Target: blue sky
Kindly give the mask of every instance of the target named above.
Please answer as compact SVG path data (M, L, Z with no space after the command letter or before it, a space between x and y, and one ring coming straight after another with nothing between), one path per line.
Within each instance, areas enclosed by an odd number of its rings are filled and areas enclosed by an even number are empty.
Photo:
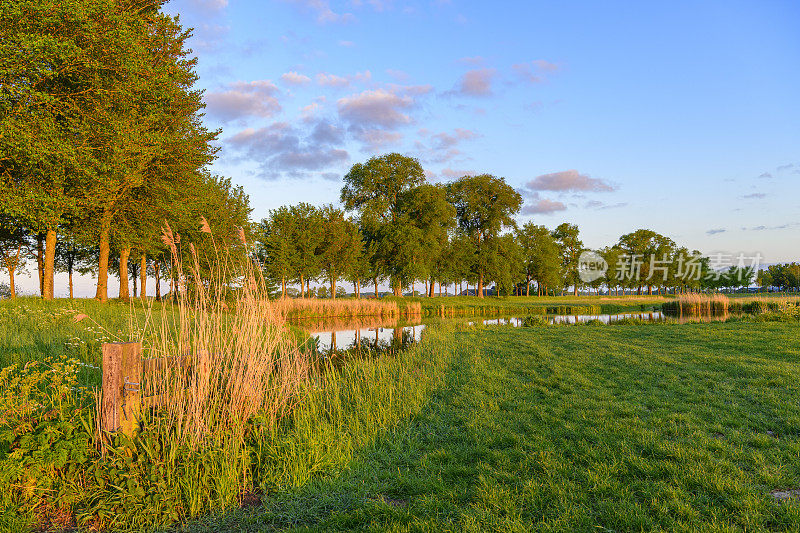
M442 181L468 173L489 173L502 176L527 199L519 222L532 221L552 228L565 220L579 225L587 247L611 245L622 234L646 226L705 253L761 253L768 262L797 260L800 245L800 3L795 1L545 2L505 2L353 0L343 2L323 0L175 0L166 6L196 32L190 43L198 57L199 86L205 90L208 126L222 128L220 157L213 169L246 187L257 220L280 205L305 201L319 205L337 201L342 178L352 164L394 150L420 159L432 182Z

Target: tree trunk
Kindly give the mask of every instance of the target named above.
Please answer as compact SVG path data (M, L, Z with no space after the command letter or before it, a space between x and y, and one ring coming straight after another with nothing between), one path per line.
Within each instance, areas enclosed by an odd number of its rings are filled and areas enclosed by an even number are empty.
M331 298L335 300L336 296L336 281L335 277L331 279Z
M282 276L281 289L281 297L283 300L286 296L286 280L285 275L283 278Z
M37 261L40 296L44 296L44 240L44 234L38 232L37 237L37 255L36 257Z
M156 301L161 301L160 284L160 265L158 261L154 263L155 287L155 297Z
M129 298L128 262L130 253L130 247L126 247L120 251L119 279L120 281L119 294L119 298L126 302Z
M140 270L139 274L140 280L140 294L142 301L146 301L146 297L147 267L147 257L145 253L142 253L140 260L140 264L139 268Z
M301 298L305 298L306 293L305 290L304 282L304 278L302 274L300 274L300 284L301 294Z
M375 295L376 300L378 297L378 279L376 276L374 279Z
M108 302L108 265L110 249L110 232L112 213L110 209L105 209L102 215L99 243L98 277L96 294L95 298L101 302Z
M57 237L56 231L51 229L46 232L44 256L44 268L43 291L43 297L47 300L52 300L54 297L54 275L55 249Z
M482 270L481 271L479 277L477 288L476 292L478 297L483 298L484 296L484 286L483 288L484 280L484 274Z
M70 268L68 274L69 293L69 297L71 300L74 298L73 293L73 272L72 268Z
M138 274L136 270L136 267L134 267L131 272L132 288L132 295L135 299L138 295Z
M10 260L10 256L6 256L5 259L6 264L9 274L9 281L10 299L16 299L15 280L15 271L19 263L19 259L21 252L21 245L19 245L17 249L16 255L14 260Z
M435 293L435 283L433 279L431 279L430 283L428 296L430 297L434 297Z

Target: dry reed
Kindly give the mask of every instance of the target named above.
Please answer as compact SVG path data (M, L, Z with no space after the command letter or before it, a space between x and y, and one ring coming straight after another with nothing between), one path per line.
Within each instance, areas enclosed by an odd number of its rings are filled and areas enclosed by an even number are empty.
M407 302L401 307L397 302L372 299L346 299L342 300L330 299L302 298L293 299L285 298L274 301L274 309L284 318L307 318L375 316L384 317L415 316L422 314L421 302Z
M156 421L169 427L180 441L196 445L212 434L233 430L233 435L241 435L248 420L257 415L273 422L286 412L296 398L310 368L308 359L293 343L281 315L267 298L266 284L247 253L247 246L242 236L242 247L236 250L215 250L216 257L204 262L190 243L188 265L184 265L178 247L179 239L167 225L162 238L170 249L178 284L171 312L163 312L160 322L142 327L145 354L151 358L168 358L145 378L142 389L145 396L154 397ZM235 279L237 287L233 291L228 283Z
M720 294L681 294L672 301L665 302L662 307L665 312L682 315L683 314L723 314L728 312L730 305L730 301L727 296Z

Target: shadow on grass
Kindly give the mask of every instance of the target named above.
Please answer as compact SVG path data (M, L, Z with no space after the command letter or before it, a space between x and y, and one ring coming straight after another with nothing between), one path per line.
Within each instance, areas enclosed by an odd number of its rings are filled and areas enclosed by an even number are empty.
M338 474L319 476L295 491L280 492L265 496L260 505L234 510L222 515L191 522L181 527L180 531L240 531L381 529L414 524L420 516L435 516L437 521L456 524L463 509L473 499L478 473L477 465L483 456L477 438L460 415L459 403L463 403L464 384L475 377L470 365L463 355L451 364L442 387L432 393L428 402L418 414L404 421L392 430L381 432L370 445L362 448Z

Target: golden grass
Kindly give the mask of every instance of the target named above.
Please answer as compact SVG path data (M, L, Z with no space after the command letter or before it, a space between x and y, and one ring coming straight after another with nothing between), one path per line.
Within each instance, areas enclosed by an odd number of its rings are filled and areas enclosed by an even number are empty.
M408 302L401 307L397 302L372 299L331 299L299 298L295 299L285 298L273 301L273 306L277 313L284 318L312 318L335 317L353 317L370 316L385 317L416 316L422 314L421 302Z
M219 252L210 268L211 275L202 276L199 259L190 243L191 264L183 265L172 233L167 226L163 240L170 247L178 282L177 299L171 313L165 312L158 324L147 323L133 330L140 331L146 358L165 358L166 363L143 377L142 394L156 399L155 421L168 426L179 441L197 445L207 437L231 429L234 435L242 435L248 419L256 415L273 422L287 412L307 379L310 366L308 357L294 345L283 318L268 299L266 285L247 254L244 242L244 250ZM230 288L223 280L241 279L241 286L231 299Z
M298 320L293 323L305 330L312 333L323 331L360 330L382 328L393 328L417 325L421 324L421 315L415 315L407 317L390 317L370 316L348 317L317 318Z
M679 295L674 300L664 303L662 307L665 312L682 315L683 314L723 314L729 312L730 300L727 296L720 294L699 294L693 293Z

